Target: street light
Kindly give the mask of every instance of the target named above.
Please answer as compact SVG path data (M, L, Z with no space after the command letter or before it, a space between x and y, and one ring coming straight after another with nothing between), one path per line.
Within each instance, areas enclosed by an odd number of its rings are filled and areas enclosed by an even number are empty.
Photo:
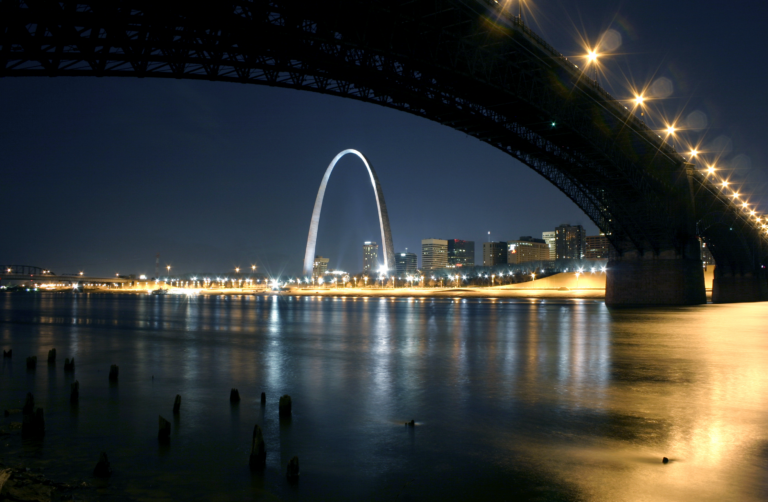
M589 49L586 55L587 62L586 66L592 65L593 71L593 79L596 84L597 82L597 71L598 59L601 55L593 49Z
M646 99L643 94L636 94L632 101L633 105L633 111L638 108L640 108L640 119L644 124L644 103Z

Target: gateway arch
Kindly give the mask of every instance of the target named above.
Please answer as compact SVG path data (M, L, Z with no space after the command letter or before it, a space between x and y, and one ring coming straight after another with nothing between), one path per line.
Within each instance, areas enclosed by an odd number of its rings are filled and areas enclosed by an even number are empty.
M389 219L381 187L375 171L362 153L353 149L346 149L335 156L325 172L319 188L311 220L304 262L304 273L308 276L312 276L318 228L323 200L327 184L331 174L337 162L347 154L353 154L361 159L368 171L375 194L377 205L382 237L384 261L384 266L387 270L396 268Z

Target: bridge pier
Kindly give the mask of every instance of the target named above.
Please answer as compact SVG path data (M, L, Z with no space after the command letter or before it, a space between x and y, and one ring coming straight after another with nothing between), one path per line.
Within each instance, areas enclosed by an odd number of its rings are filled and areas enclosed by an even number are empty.
M734 303L749 302L768 301L768 275L765 269L760 269L756 272L740 273L731 272L724 268L716 266L714 273L712 297L713 303Z
M629 252L620 257L610 259L607 266L606 289L605 301L607 306L615 307L628 306L679 305L706 304L706 296L702 263L700 259L682 257L672 251L652 255Z

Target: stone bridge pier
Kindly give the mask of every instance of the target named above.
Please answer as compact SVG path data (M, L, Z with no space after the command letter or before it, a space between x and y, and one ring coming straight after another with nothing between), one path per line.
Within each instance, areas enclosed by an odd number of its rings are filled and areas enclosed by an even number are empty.
M716 265L714 272L712 299L713 303L736 303L747 302L768 301L768 271L761 267L745 272L736 270L726 265L722 266Z
M607 266L606 291L605 303L610 307L664 305L694 305L707 303L702 262L698 253L698 243L692 239L683 249L674 249L652 252L625 251L622 255L610 259Z

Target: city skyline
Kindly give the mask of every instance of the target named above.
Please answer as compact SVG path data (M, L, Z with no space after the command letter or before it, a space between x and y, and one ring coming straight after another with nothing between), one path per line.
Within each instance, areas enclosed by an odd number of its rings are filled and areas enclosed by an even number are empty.
M64 78L0 78L0 109L3 113L4 185L9 188L1 200L5 243L0 262L29 264L62 271L84 271L91 274L138 273L153 275L155 254L177 271L226 270L257 264L263 273L297 273L301 268L300 244L306 235L316 188L329 161L341 149L356 148L372 161L388 194L395 250L417 249L424 234L460 236L480 244L490 229L495 240L534 234L564 222L584 225L588 235L597 235L597 228L566 196L521 163L462 133L407 114L350 100L274 88L217 83L165 80ZM558 50L572 58L583 54L579 34L594 42L609 29L621 34L622 46L604 60L605 73L598 76L601 85L618 98L629 97L626 81L642 85L663 79L672 85L672 95L653 104L654 113L687 119L692 112L702 112L708 125L704 131L691 131L686 138L704 138L702 149L723 153L718 160L757 194L765 194L765 125L760 116L766 99L759 85L767 71L761 67L746 75L742 70L750 53L741 47L761 47L760 29L746 7L735 6L713 20L705 8L692 12L678 5L668 6L669 16L659 19L643 7L628 4L610 11L596 1L558 7L558 16L545 15L554 4L538 1L526 22ZM344 158L330 185L318 236L317 254L332 257L331 268L361 269L363 260L353 243L380 239L375 204L365 172ZM737 21L747 25L736 39L708 37L708 32ZM694 29L682 39L672 18L689 15Z

